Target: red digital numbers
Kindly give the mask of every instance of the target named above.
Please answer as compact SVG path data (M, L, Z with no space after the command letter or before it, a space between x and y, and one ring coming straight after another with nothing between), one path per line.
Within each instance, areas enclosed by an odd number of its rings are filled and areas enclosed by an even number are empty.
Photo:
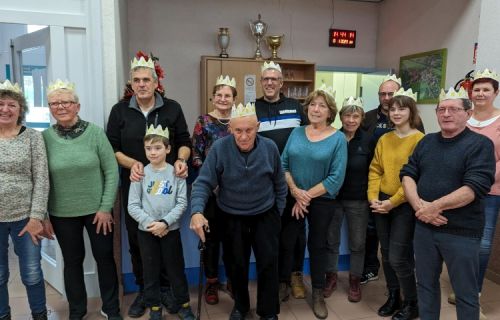
M356 42L356 30L352 30L330 29L329 36L329 46L334 47L336 47L355 48Z

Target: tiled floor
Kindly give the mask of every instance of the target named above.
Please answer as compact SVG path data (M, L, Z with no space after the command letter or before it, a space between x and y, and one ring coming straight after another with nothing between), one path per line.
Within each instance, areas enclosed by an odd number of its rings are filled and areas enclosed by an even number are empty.
M366 320L379 319L385 319L377 316L376 311L380 305L385 302L385 282L382 278L362 286L363 300L358 303L351 303L347 301L348 274L342 271L339 275L339 284L337 289L331 297L326 299L329 311L328 319L337 320L351 320L362 319ZM14 253L10 251L9 262L11 275L9 283L10 305L12 309L12 315L14 320L27 320L31 319L25 291L20 279L17 264L17 258ZM300 320L315 319L310 306L310 293L307 300L296 300L292 298L287 302L282 304L279 318L283 320ZM484 312L489 320L500 319L500 286L486 279L481 300ZM232 308L232 299L224 291L220 295L220 304L213 306L202 304L201 319L220 320L227 320L229 312ZM50 313L49 319L53 320L62 319L68 319L67 303L62 296L49 285L46 284L47 302ZM441 312L441 319L456 319L455 308L447 303L447 295L450 291L450 284L445 271L441 278L442 291ZM105 320L100 314L100 299L89 299L88 314L85 320ZM135 297L135 294L123 296L122 305L122 313L126 314L128 307ZM191 288L191 304L194 312L196 312L197 298L197 288ZM256 287L255 283L251 283L250 289L252 296L251 303L255 309L255 297ZM178 319L176 315L165 314L162 319ZM258 319L253 310L251 319ZM309 278L306 278L308 289L310 289ZM147 314L139 319L148 319Z

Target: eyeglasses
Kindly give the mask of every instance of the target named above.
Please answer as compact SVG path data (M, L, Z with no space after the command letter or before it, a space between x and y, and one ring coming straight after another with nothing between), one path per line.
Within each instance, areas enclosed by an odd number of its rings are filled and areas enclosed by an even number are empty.
M394 94L394 92L378 92L378 94L380 97L387 96L392 98Z
M440 114L445 114L445 113L447 110L449 114L455 114L459 112L460 111L465 111L465 109L464 108L456 107L447 107L449 108L441 107L437 107L436 110L437 113Z
M49 102L48 105L51 108L56 108L60 106L65 109L70 107L70 106L76 102L72 101L59 101L57 102Z
M261 79L263 82L267 82L270 81L274 83L279 81L283 78L270 77L266 77Z

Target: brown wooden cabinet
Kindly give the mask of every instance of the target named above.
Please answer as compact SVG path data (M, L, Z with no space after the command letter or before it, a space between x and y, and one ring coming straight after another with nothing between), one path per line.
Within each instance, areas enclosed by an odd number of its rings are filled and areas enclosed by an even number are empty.
M228 75L236 79L238 96L236 98L236 103L243 103L245 98L245 87L244 82L245 76L254 76L255 80L254 86L255 90L255 95L257 98L263 95L260 83L261 67L264 61L260 61L246 58L223 58L208 56L201 56L201 99L200 103L201 107L201 113L205 114L213 110L212 99L213 94L212 92L216 79L220 75ZM283 82L282 93L286 96L295 98L299 100L304 100L308 93L314 90L315 72L315 64L301 60L277 60L282 69L283 77ZM248 86L252 86L252 79L248 79Z

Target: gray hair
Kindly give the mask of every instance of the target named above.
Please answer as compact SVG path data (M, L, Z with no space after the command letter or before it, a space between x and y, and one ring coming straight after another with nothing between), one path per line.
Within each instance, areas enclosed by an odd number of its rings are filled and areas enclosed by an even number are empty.
M347 105L342 107L339 113L340 117L341 117L345 114L349 114L354 113L356 112L361 114L362 118L364 118L365 113L363 108L359 106L353 105Z
M47 98L49 98L52 96L56 94L63 94L68 93L72 95L72 98L75 103L79 103L79 98L75 91L67 88L59 88L52 91L51 91L47 94Z
M158 82L158 77L155 70L150 68L141 66L137 66L137 67L132 68L129 73L129 78L132 82L132 77L133 73L139 70L150 70L152 78L157 82Z

